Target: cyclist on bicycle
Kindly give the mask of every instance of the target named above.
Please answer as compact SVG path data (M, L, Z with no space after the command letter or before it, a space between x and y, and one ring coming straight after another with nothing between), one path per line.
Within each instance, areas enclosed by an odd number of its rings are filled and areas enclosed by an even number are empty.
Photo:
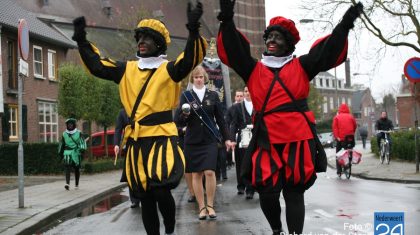
M377 134L377 143L379 150L380 148L380 146L381 140L385 138L385 133L379 131L389 131L394 129L392 121L388 119L386 110L381 113L381 117L376 121L375 128L378 133ZM390 153L391 151L391 141L390 134L388 133L389 151Z
M347 135L354 135L357 127L355 118L353 116L350 112L349 107L345 104L344 103L339 106L338 114L334 117L332 126L334 138L335 138L337 143L336 146L336 152L339 152L343 147L344 149L345 144L344 140ZM341 177L341 171L342 169L337 160L336 159L337 175Z

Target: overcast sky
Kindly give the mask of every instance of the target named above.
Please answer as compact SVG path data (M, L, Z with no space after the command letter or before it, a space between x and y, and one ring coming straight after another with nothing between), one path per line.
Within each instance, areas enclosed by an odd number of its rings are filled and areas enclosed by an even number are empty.
M405 62L410 58L416 56L415 50L403 49L398 49L392 48L387 51L387 56L378 65L376 59L368 59L367 49L369 45L381 43L380 41L374 38L367 36L357 44L352 42L353 35L350 32L350 38L348 58L351 60L351 73L362 73L371 75L365 75L355 76L352 82L365 84L364 85L369 88L369 77L372 78L371 88L374 96L377 102L382 103L382 98L384 93L390 93L393 87L397 88L400 82ZM327 23L325 33L320 33L314 36L313 25L298 23L301 18L308 18L308 16L298 8L298 1L274 0L265 0L266 8L266 24L272 17L280 15L291 19L295 22L301 37L301 41L297 44L295 54L298 56L308 52L310 47L315 40L330 33L332 29ZM337 76L344 79L344 66L342 65L337 68ZM338 18L341 18L345 10L336 12Z

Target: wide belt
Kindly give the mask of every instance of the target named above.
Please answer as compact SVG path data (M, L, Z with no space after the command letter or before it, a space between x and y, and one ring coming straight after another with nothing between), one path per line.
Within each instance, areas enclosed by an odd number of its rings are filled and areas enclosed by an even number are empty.
M125 127L124 130L124 137L121 146L124 146L129 136L133 134L133 138L136 142L139 135L140 127L141 126L152 126L164 124L173 122L173 118L171 109L167 111L165 111L153 113L148 115L140 120L136 122L134 122L130 121L130 124Z
M260 146L265 149L269 149L270 147L268 131L267 127L263 118L261 118L261 122L255 124L253 131L253 135L251 140L250 145L252 144L255 145L250 148L256 148L257 145ZM299 112L299 111L296 106L296 105L291 102L290 103L286 103L278 106L262 114L258 112L256 114L257 116L260 115L264 116L277 112ZM297 100L295 101L296 103L304 112L309 111L308 105L307 103L307 99L300 99L302 100ZM258 117L256 117L255 120L259 120Z

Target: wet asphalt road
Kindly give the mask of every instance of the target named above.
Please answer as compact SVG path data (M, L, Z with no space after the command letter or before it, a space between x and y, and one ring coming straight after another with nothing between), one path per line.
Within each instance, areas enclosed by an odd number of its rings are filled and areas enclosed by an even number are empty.
M328 169L327 173L318 174L318 179L314 186L305 193L305 203L306 209L304 234L373 234L374 212L405 212L405 234L417 234L420 229L420 184L403 184L365 180L352 177L350 180L337 178L333 169ZM258 193L253 200L245 200L245 197L236 195L236 180L233 168L228 173L229 180L218 185L217 190L215 206L218 216L216 220L199 221L197 217L198 211L196 204L187 202L188 193L184 181L173 193L177 207L177 212L176 234L180 235L189 234L199 235L250 234L271 234L271 231L259 207ZM50 230L44 234L145 234L141 220L141 210L129 208L130 203L127 201L105 212L69 220ZM282 213L282 221L286 229L285 217ZM281 198L282 211L284 211L284 202ZM127 195L127 189L121 193ZM162 235L164 230L161 225Z

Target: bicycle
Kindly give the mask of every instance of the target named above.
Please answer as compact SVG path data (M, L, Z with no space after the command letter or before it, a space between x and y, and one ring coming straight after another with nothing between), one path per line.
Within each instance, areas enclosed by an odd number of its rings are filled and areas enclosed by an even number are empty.
M342 167L341 173L339 175L340 178L342 173L343 173L343 171L347 179L350 179L351 175L352 162L353 158L353 149L355 145L355 142L354 135L346 135L344 141L343 140L344 145L343 147L346 151L347 149L348 157L348 163L344 165L340 166Z
M385 161L388 165L390 162L390 152L389 133L393 132L391 131L387 131L381 130L377 132L380 133L384 133L384 138L381 138L380 144L379 155L379 159L381 164L385 163L383 162Z

